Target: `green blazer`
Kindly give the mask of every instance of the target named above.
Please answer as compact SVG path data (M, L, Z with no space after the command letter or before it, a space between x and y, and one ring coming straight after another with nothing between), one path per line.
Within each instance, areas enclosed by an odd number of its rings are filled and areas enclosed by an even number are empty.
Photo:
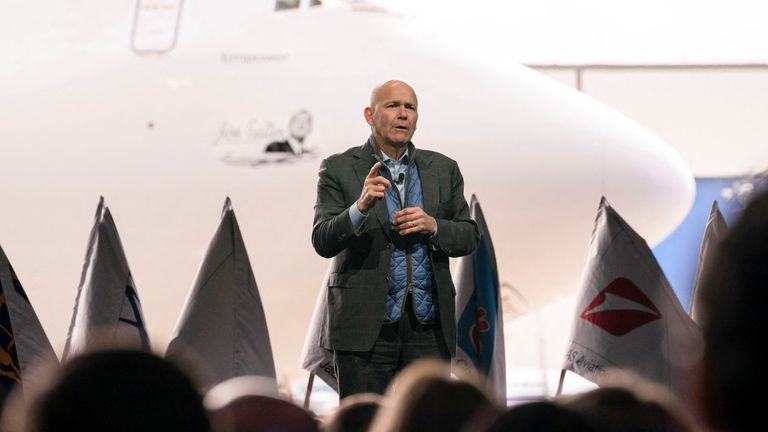
M388 286L388 277L392 249L391 228L385 201L377 203L357 234L354 232L348 210L360 196L365 178L375 162L373 149L367 142L360 147L354 147L342 153L333 155L322 161L319 172L312 236L313 246L319 255L333 259L327 285L327 311L325 315L322 343L323 347L332 350L369 351L373 346L383 324ZM417 150L409 143L412 163L416 163L421 178L425 212L436 219L438 228L436 241L431 242L430 255L439 308L439 318L451 356L455 355L456 339L455 306L455 290L450 273L449 258L467 255L473 252L479 240L479 231L476 224L470 217L463 189L463 178L455 161L439 153L425 150Z

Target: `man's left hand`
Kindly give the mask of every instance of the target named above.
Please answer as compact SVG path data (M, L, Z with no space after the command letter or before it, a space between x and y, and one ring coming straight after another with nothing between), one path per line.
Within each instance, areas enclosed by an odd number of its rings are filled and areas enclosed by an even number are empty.
M415 233L430 234L430 235L435 233L437 229L437 224L435 219L424 212L423 209L416 207L402 209L401 211L394 212L394 224L397 228L401 236Z

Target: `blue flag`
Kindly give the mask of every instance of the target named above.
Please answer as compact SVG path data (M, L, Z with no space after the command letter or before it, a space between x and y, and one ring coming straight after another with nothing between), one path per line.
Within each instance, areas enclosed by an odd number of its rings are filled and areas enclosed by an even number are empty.
M503 329L503 319L500 298L500 286L495 255L490 235L479 202L473 194L470 203L470 215L477 222L481 235L480 241L474 253L459 259L455 279L457 294L457 349L456 366L468 370L477 370L486 377L501 402L506 402L506 368Z
M43 378L36 376L41 366L59 361L20 282L8 259L0 247L0 408L5 397L14 387L21 386L23 390L34 384L34 380Z
M21 383L21 372L17 353L15 337L2 282L0 282L0 395L7 395L13 388L17 384Z

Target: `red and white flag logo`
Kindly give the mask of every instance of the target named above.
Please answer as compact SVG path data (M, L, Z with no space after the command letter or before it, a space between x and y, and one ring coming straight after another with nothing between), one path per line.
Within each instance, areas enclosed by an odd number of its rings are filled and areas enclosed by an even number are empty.
M698 328L686 314L647 244L603 198L596 219L581 288L582 294L574 321L570 344L567 349L563 367L599 384L610 378L616 370L629 371L651 381L667 387L680 397L689 398L692 367L700 356L703 348Z
M581 318L597 326L615 336L622 336L648 323L662 318L661 313L649 298L630 280L622 276L614 280L593 299L580 315Z

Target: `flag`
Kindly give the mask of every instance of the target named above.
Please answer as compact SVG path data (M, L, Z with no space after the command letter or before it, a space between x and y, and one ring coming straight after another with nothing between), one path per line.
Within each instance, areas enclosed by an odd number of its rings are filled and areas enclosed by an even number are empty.
M465 370L478 370L487 378L500 402L506 403L506 369L503 328L503 317L500 296L500 287L496 259L490 234L477 198L473 195L470 201L470 216L477 222L481 236L477 248L473 254L459 258L454 280L457 292L457 350L455 362L456 366Z
M22 385L22 390L29 389L28 384L35 384L37 366L59 361L30 302L15 272L1 246L0 249L0 410L4 398L15 385Z
M598 384L611 376L616 369L632 372L651 381L667 387L681 397L687 397L691 368L703 353L703 343L699 329L686 313L662 272L646 242L635 232L603 198L600 205L591 240L570 340L562 368L570 370Z
M330 272L330 267L322 284L316 303L314 311L311 319L309 330L305 339L301 357L302 358L300 367L316 375L332 388L338 392L338 382L334 365L333 352L323 347L323 343L325 336L325 327L327 323L327 285Z
M711 211L707 221L700 249L694 283L689 306L689 313L695 322L699 322L697 302L698 298L699 286L701 282L703 273L709 260L711 259L710 255L714 250L716 245L725 234L728 228L726 223L719 209L717 201L713 201Z
M93 345L109 345L114 344L151 350L142 310L135 284L111 213L101 196L98 204L94 223L89 238L82 272L68 334L63 353L64 361L84 351Z
M211 241L176 326L166 353L166 357L185 361L202 362L204 372L200 383L208 388L233 377L248 375L266 376L274 379L276 375L269 335L263 306L236 217L229 198L227 198L222 213L220 224Z

